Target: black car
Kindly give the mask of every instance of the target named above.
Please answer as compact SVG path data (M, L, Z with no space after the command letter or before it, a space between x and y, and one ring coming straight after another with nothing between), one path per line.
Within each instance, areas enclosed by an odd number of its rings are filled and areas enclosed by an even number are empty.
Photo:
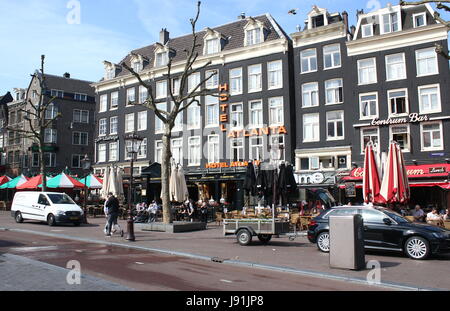
M312 219L308 227L307 237L311 243L317 243L317 247L323 252L329 252L330 243L329 234L329 215L342 216L360 214L364 221L364 237L365 249L403 252L412 259L420 260L425 259L431 254L450 252L450 231L436 226L425 224L413 223L394 212L383 208L360 206L349 206L345 207L334 208L323 212L318 216Z

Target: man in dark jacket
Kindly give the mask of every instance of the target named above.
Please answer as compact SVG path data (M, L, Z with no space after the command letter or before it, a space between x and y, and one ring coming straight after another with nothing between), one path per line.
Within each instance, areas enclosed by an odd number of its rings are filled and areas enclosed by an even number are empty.
M107 201L105 205L106 205L108 216L108 226L106 235L107 237L111 237L111 229L115 223L116 225L119 214L119 201L111 192Z

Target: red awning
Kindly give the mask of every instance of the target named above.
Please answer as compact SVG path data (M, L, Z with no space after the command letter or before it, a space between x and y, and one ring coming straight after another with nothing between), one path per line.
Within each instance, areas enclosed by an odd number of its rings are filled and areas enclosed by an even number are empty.
M442 182L421 182L417 183L411 183L408 185L412 188L423 187L440 187L445 190L450 190L450 183ZM355 188L360 189L362 189L364 185L359 183L355 185ZM340 185L339 187L340 189L344 189L346 188L345 185Z

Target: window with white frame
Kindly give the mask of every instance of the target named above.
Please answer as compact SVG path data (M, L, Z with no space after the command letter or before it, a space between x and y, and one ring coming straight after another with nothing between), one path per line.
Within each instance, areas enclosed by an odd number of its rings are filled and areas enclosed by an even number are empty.
M282 88L283 86L283 70L282 66L283 64L281 60L277 61L275 61L267 63L268 77L268 88L269 90L273 89Z
M115 67L110 67L106 68L106 79L109 80L115 78L115 73L116 75L115 70L116 72Z
M135 128L135 122L134 117L135 117L134 113L130 113L132 114L126 114L125 117L125 132L127 133L134 132Z
M398 54L388 55L385 57L386 61L386 77L387 81L391 81L395 80L406 79L406 70L405 55L404 53L400 53Z
M137 130L139 131L143 131L147 130L147 111L140 111L142 112L138 112L137 125Z
M157 99L166 98L167 96L167 81L159 81L157 82L156 83L156 97Z
M219 140L219 135L209 135L208 138L207 149L208 147L207 155L208 153L208 163L217 163L220 161Z
M108 107L106 106L108 106L107 95L101 95L100 97L99 112L103 112L107 111Z
M201 77L199 72L191 74L188 78L188 92L192 92L193 91L200 85L201 81ZM198 91L202 88L200 87L196 90Z
M377 81L376 60L375 58L368 58L370 59L366 59L358 60L358 81L360 85L376 83Z
M382 16L382 21L381 34L384 34L394 32L401 30L400 27L400 12L396 12L392 13L384 14Z
M111 100L110 109L113 110L118 108L119 95L118 92L112 92L111 95Z
M317 71L318 66L317 65L317 54L316 49L309 49L304 51L303 50L300 54L301 60L301 73L305 73Z
M54 153L44 153L44 160L46 167L56 167L56 154Z
M426 26L427 24L426 16L426 12L422 12L422 13L413 14L413 20L414 28L423 27L421 26Z
M344 111L329 111L331 112L327 112L326 116L327 120L327 140L340 140L344 139Z
M230 115L231 127L240 129L244 127L243 114L243 104L241 103L234 103L236 104L231 104L230 109Z
M86 132L73 132L72 144L74 145L78 145L87 146L88 144L88 133Z
M325 82L326 102L327 105L331 105L344 103L343 102L343 79L332 79L334 80L329 80Z
M78 101L88 102L87 101L87 94L77 93L74 94L74 99Z
M52 89L51 92L51 97L64 98L64 91L60 90L56 90Z
M365 153L365 148L369 142L371 142L378 147L379 147L379 129L377 128L366 128L361 130L361 153Z
M114 135L118 134L118 117L116 116L110 118L110 135Z
M302 85L302 96L303 100L302 105L303 108L314 107L319 106L319 89L317 81L312 83L307 83Z
M283 135L271 135L269 138L270 153L271 159L276 160L285 160L285 140Z
M250 101L249 104L249 126L253 128L257 128L262 126L264 124L263 119L263 107L262 100L257 100L255 101Z
M360 118L363 119L373 119L377 117L378 117L378 94L376 93L369 93L367 94L360 94L359 96L360 108Z
M164 128L164 124L162 120L155 114L155 133L160 133ZM167 111L167 103L157 103L156 106L157 110L162 111Z
M178 139L173 139L171 142L171 146L172 156L176 164L183 164L183 152L182 150L183 146L183 142L182 138Z
M253 65L248 67L248 92L254 92L261 91L262 89L262 68L261 64L256 64L258 65Z
M262 136L259 136L255 137L250 137L250 159L255 160L264 161L264 147L263 138Z
M417 72L417 76L424 76L437 74L439 73L438 66L438 62L437 55L436 51L434 47L425 49L417 50L416 53L416 60Z
M421 114L432 113L438 113L442 111L441 106L441 101L440 88L439 83L435 85L419 86L418 90L419 96L419 111Z
M200 106L196 103L192 103L187 109L187 128L190 129L197 129L201 127L201 106Z
M130 149L132 149L132 144L133 144L131 140L126 140L125 142L124 155L124 159L127 160L131 160L132 156L134 156L134 154L129 152Z
M219 126L219 105L218 100L216 97L212 96L206 96L205 99L206 119L206 126L212 127Z
M246 46L249 46L261 43L263 40L262 35L262 29L260 28L256 28L254 29L246 30Z
M245 139L241 138L230 139L230 150L231 152L230 157L231 161L235 162L240 161L244 161L244 140Z
M148 144L147 143L147 138L144 138L140 146L137 156L138 159L142 159L147 157Z
M271 126L276 125L284 125L284 118L283 97L276 97L272 98L269 98L269 121Z
M205 79L208 78L210 79L205 83L207 89L215 89L219 87L219 70L217 69L213 69L215 70L209 70L205 72Z
M409 125L396 125L390 127L390 135L391 139L390 140L396 141L399 145L402 150L406 152L410 152L410 129Z
M148 96L148 91L146 87L142 86L140 86L139 89L139 103L142 104L147 100Z
M84 123L88 124L89 122L89 112L88 110L84 110L74 109L73 112L73 122L76 123Z
M430 123L421 123L421 145L423 151L442 150L444 149L443 141L442 122L434 122Z
M199 166L201 161L201 141L200 136L196 136L194 137L189 137L188 140L188 165L191 166Z
M390 115L396 116L401 115L407 115L409 111L408 98L407 89L401 89L399 90L392 90L388 91L389 111Z
M163 143L162 141L155 141L155 162L161 164L162 162Z
M143 63L139 60L134 60L136 61L132 62L132 67L135 72L138 73L143 69Z
M177 131L182 131L183 129L183 118L184 112L178 112L177 116L174 123L174 128L173 126L172 132ZM175 105L174 102L171 102L170 107L171 111L172 110L176 107L173 106ZM183 105L181 105L179 109L182 109ZM196 103L192 104L195 105L195 104Z
M45 111L45 118L46 120L50 120L55 119L58 113L58 108L52 103L48 105ZM10 122L11 124L16 122L15 117L11 118L12 122Z
M341 66L341 57L340 44L335 44L327 46L326 45L323 49L324 57L324 69L328 69L337 68Z
M177 78L173 78L172 81L172 94L175 96L179 95L180 91L180 79L178 76Z
M44 133L44 143L57 143L57 130L55 129L49 128L45 128Z
M237 95L242 93L243 86L242 85L242 68L236 68L230 70L230 94L233 95Z
M162 52L156 53L155 62L155 66L158 67L165 66L168 64L169 60L169 56L167 51Z
M361 26L362 36L362 38L371 37L375 34L373 32L374 26L373 24L366 24Z
M135 101L135 88L131 88L127 89L127 100L126 104L127 106L131 104L129 103L134 103Z
M320 141L320 129L319 116L318 112L313 114L304 114L303 117L303 142L315 142Z
M118 161L118 150L119 152L118 146L118 142L111 142L113 143L109 143L109 162L113 162Z
M219 53L221 49L220 46L220 39L218 38L212 38L214 39L209 39L205 40L205 51L206 55L214 54Z
M103 136L107 135L107 120L105 117L104 119L100 119L99 122L99 136Z

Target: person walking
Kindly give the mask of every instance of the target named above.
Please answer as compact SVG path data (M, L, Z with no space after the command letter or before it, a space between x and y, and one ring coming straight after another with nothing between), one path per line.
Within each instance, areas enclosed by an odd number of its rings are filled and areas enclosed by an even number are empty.
M119 208L119 202L117 198L111 193L109 193L107 203L106 201L105 206L107 209L108 220L106 236L111 238L111 232L114 226L118 226L120 230L121 238L124 234L122 229L121 228L118 224Z

